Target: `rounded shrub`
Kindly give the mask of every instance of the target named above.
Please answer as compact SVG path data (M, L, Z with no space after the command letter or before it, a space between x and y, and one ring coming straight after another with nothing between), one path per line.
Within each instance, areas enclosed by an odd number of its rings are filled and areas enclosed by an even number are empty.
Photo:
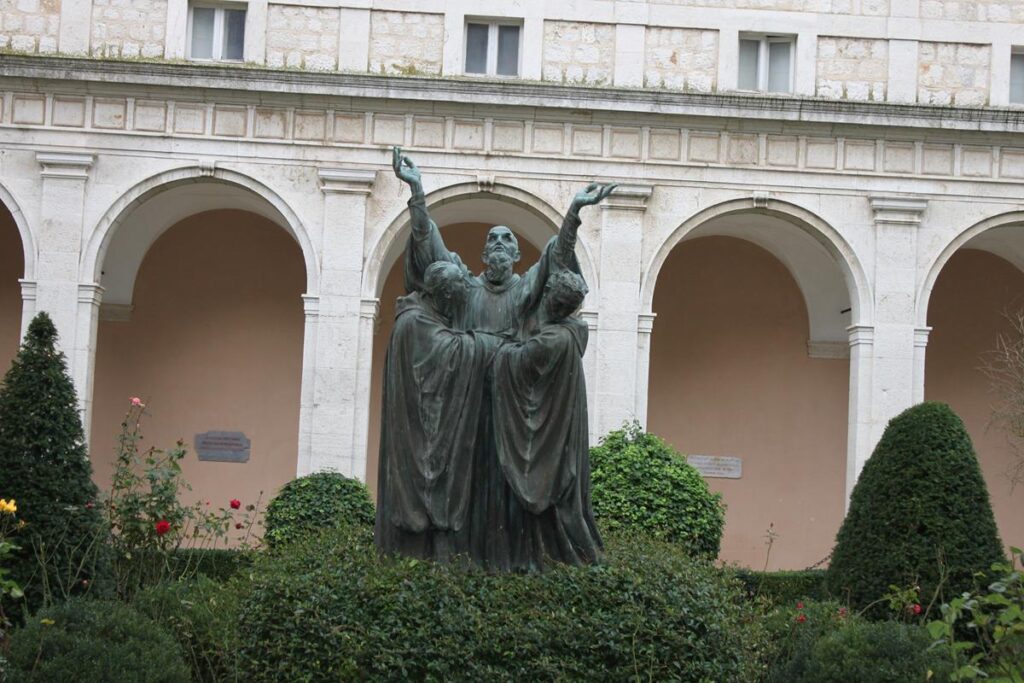
M318 472L294 480L285 485L274 499L269 503L266 511L264 540L272 547L287 544L314 530L336 527L341 524L360 525L372 528L375 518L375 510L367 488L362 482L335 472Z
M700 473L686 462L685 458L663 440L642 430L637 422L604 436L599 446L591 448L591 490L594 515L601 529L613 532L638 533L682 546L693 555L714 558L718 555L724 524L724 508L720 494L712 493Z
M924 627L890 621L874 622L857 621L850 623L820 639L813 647L801 676L788 679L792 683L906 683L949 680L950 668L945 653L939 648L932 648L932 639Z
M189 669L174 638L155 623L123 603L76 598L57 606L43 609L11 635L8 656L12 679L16 681L58 683L102 682L107 683L188 683L191 679Z
M909 408L890 422L869 461L865 464L851 497L849 511L839 531L827 575L829 592L876 617L887 610L879 601L895 587L904 589L919 586L922 604L955 596L973 587L976 572L983 571L1004 558L988 494L970 439L960 418L945 404L929 402Z
M239 621L241 674L244 680L364 681L403 680L487 681L550 680L622 681L636 678L681 681L742 681L755 679L759 659L751 643L760 643L760 627L731 573L690 557L676 546L651 540L608 537L606 563L584 567L558 566L539 574L493 574L463 566L378 555L366 527L328 530L290 545L287 552L259 557L251 572L251 591L243 603Z

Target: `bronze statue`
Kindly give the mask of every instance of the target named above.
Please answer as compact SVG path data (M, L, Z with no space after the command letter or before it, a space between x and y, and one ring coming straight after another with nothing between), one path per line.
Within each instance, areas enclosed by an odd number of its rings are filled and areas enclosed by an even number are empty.
M581 359L586 342L586 326L572 317L587 290L574 252L580 209L606 199L616 185L592 183L575 196L558 235L549 242L538 261L521 276L512 271L520 256L517 239L506 225L490 229L482 255L485 271L474 277L456 254L448 251L426 208L419 169L399 148L394 149L393 170L411 189L412 232L405 255L405 286L410 295L401 299L386 362L378 495L377 542L381 551L444 560L460 554L495 570L535 569L552 560L580 563L595 561L601 546L590 508L586 398ZM551 366L557 382L536 369Z

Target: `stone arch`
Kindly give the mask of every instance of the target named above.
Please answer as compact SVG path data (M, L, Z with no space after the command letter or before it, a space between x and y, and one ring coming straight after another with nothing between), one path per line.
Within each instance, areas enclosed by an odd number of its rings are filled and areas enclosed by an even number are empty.
M871 295L867 277L851 246L827 221L800 206L781 200L769 199L766 204L757 203L753 198L738 198L707 207L684 221L659 247L645 268L641 286L641 305L646 312L651 310L658 276L663 265L674 248L687 239L708 235L721 235L739 237L764 248L784 264L796 280L807 305L811 342L847 343L847 325L861 323L871 315ZM743 214L768 216L793 226L800 232L792 232L797 238L729 228L701 230L714 222ZM851 314L848 323L836 316L835 302L844 295ZM835 282L833 270L837 265L843 281Z
M1024 211L1012 211L987 218L965 229L946 245L929 267L918 289L917 297L916 322L921 327L927 327L928 309L933 288L942 270L954 254L964 246L989 252L1008 261L1020 270L1024 272L1024 240L1013 240L1010 233L1020 229L1024 235Z
M434 220L440 225L471 221L491 222L507 224L526 238L540 250L560 228L563 216L546 202L529 192L513 186L497 183L485 191L476 182L455 184L432 192L425 197ZM364 269L362 296L366 298L378 298L388 274L404 250L410 229L410 215L407 207L396 216L369 250ZM593 289L588 297L593 297L598 282L589 248L582 239L577 239L577 252L583 274ZM513 220L497 215L499 210L514 211ZM472 270L477 270L477 264L469 264Z
M35 273L36 257L37 253L34 238L28 222L19 204L11 193L4 185L0 183L0 202L11 215L19 233L22 245L24 261L24 271L22 277L27 280L33 280Z
M159 173L136 184L113 203L94 227L82 256L80 267L81 281L102 283L105 287L104 303L125 305L130 304L136 276L142 260L149 248L160 235L183 218L211 209L242 209L264 216L286 230L297 242L303 255L306 273L306 294L315 295L319 290L319 274L318 259L307 230L300 218L281 196L259 181L240 172L220 168L210 169L197 166L188 166ZM123 240L116 239L120 227L130 219L148 213L155 214L150 221L141 221L145 227ZM179 194L189 193L189 202L175 201ZM112 249L119 258L110 259Z

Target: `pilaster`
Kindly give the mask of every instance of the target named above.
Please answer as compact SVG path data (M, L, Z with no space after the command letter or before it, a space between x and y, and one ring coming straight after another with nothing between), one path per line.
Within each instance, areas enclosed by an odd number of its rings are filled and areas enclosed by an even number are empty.
M638 373L647 367L649 343L641 355L640 330L640 300L641 252L646 207L653 190L651 185L621 185L601 206L602 213L600 261L600 299L598 323L597 370L594 377L596 395L594 423L598 436L620 427L624 422L643 418L646 411L646 374L641 378Z
M324 168L319 171L323 203L320 288L314 305L311 294L307 299L306 336L302 392L303 400L299 464L300 474L329 468L364 480L366 475L366 446L369 415L369 386L372 358L373 316L361 297L363 258L367 199L376 177L375 170Z

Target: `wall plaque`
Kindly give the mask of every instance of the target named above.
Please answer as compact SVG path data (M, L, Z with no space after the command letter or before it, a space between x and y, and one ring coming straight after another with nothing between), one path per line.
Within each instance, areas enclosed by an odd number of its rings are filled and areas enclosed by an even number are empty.
M738 457L698 455L688 455L687 462L694 467L705 477L739 479L742 475L742 459Z
M251 442L242 432L218 431L209 431L195 436L195 448L200 461L212 461L246 463L250 458Z

